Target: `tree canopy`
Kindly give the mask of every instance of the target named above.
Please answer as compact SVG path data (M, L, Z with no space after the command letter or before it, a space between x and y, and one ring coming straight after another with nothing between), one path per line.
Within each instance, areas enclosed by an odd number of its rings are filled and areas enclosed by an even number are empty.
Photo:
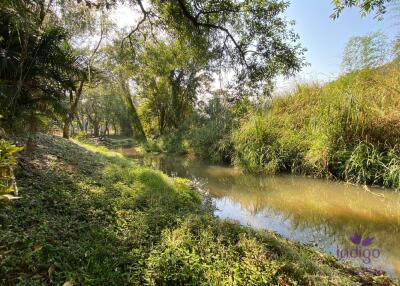
M355 7L359 8L362 15L364 16L373 12L375 12L375 17L381 18L387 11L387 4L394 2L394 0L331 0L335 7L334 12L331 17L335 19L339 17L342 11L347 7Z

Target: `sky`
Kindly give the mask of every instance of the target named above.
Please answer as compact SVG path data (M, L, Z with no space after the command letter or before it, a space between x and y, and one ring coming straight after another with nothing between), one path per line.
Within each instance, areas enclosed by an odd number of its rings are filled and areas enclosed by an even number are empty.
M357 8L348 8L344 10L338 19L332 20L330 16L334 10L330 0L290 0L290 5L285 13L285 17L289 20L295 20L294 30L299 34L302 46L307 49L305 56L309 66L305 67L296 77L290 79L280 78L277 81L277 90L281 92L293 88L296 82L326 82L334 79L340 74L341 70L342 53L347 42L352 36L359 36L373 32L380 31L387 35L389 39L393 39L400 27L395 25L394 15L389 13L385 17L382 21L375 20L373 14L363 18ZM138 19L137 14L125 6L119 6L114 13L114 18L120 28L134 26Z
M374 18L373 14L366 17L361 17L358 9L353 8L344 10L338 19L332 20L330 16L334 10L330 0L290 0L291 3L285 14L287 18L296 21L294 29L299 35L301 44L308 50L305 55L307 62L311 65L303 69L295 80L280 79L278 82L278 89L285 89L290 88L294 81L318 81L322 82L331 80L337 77L341 70L341 66L342 54L347 41L353 36L358 36L373 32L380 31L387 35L389 39L393 39L396 33L400 28L394 24L394 15L390 13L386 15L384 20L380 21Z

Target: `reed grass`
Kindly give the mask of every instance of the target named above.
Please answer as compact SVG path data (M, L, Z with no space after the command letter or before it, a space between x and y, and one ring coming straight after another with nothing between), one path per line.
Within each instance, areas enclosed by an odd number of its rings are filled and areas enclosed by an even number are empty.
M234 131L233 136L235 151L234 163L248 172L265 173L289 172L309 174L320 177L337 178L357 183L379 185L399 189L400 185L400 151L400 66L397 61L377 69L365 70L345 75L336 80L323 86L316 84L300 85L291 93L273 99L268 110L251 114L243 120L241 127Z

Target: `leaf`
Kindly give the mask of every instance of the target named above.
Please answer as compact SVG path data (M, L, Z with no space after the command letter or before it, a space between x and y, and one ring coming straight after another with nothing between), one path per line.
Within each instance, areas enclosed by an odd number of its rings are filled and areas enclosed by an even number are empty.
M50 282L53 282L53 276L54 270L55 272L54 266L50 266L48 269L48 275Z
M15 200L23 198L22 197L10 195L8 194L4 194L6 195L1 195L0 198L0 200L5 200L10 201Z
M38 252L39 251L43 248L43 246L39 244L35 244L33 248L34 252Z
M73 286L72 282L68 281L64 282L63 286Z

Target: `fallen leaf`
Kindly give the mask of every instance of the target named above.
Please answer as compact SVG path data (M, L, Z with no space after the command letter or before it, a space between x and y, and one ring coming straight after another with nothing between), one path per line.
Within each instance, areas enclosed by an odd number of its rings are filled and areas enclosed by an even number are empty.
M2 195L1 194L0 199L9 200L7 201L16 200L22 198L22 197L10 195L8 194L4 195Z
M43 247L43 246L39 244L35 244L33 250L34 248L34 252L36 252L40 251Z
M53 276L54 270L55 272L54 266L50 266L48 269L48 274L50 282L54 281L53 280Z

